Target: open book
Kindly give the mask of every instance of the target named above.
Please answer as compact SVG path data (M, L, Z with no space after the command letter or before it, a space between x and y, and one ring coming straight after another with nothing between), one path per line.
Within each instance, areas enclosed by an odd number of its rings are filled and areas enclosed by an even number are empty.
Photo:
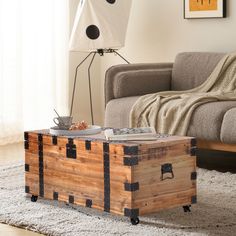
M110 129L106 129L104 133L107 140L114 141L118 141L137 140L155 140L157 139L157 135L154 127L142 127L140 128L130 128L114 129L116 128Z

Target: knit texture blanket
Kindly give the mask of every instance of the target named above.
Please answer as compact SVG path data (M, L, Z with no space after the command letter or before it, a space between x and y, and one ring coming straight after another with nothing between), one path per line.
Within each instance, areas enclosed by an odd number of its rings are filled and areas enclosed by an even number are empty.
M198 106L211 102L220 101L229 101L236 100L236 52L225 56L218 64L212 73L204 83L194 89L182 91L170 91L160 92L143 96L141 96L133 106L130 115L130 127L143 127L150 126L155 127L157 132L162 133L180 135L186 135L192 114Z

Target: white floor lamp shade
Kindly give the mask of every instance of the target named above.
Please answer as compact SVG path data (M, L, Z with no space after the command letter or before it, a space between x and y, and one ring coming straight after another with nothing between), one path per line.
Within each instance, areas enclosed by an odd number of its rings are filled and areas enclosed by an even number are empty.
M78 7L70 40L70 51L85 51L87 52L92 51L99 49L118 49L124 46L128 22L131 8L132 0L81 0Z

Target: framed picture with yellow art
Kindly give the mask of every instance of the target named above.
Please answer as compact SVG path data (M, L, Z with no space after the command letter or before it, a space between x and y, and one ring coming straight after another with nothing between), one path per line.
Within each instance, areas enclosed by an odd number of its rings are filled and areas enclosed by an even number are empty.
M185 19L198 18L222 18L226 17L226 0L184 0L184 17Z

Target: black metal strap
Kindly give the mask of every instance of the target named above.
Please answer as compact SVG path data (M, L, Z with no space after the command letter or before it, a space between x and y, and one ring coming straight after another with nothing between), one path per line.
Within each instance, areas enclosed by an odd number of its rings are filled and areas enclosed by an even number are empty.
M109 153L109 148L110 150L109 145L109 144L110 143L107 142L103 143L103 152L105 153Z
M42 144L43 140L43 135L42 134L38 134L38 142L41 142Z
M24 132L24 140L27 140L28 142L28 132Z
M25 150L29 149L29 142L28 141L24 141L24 149L27 149Z
M129 191L133 192L139 190L139 183L137 182L135 183L124 183L124 187L125 191Z
M86 199L86 207L92 208L90 207L92 207L92 200L90 199Z
M192 156L196 156L197 152L197 148L196 147L192 147L190 150L190 155Z
M28 132L24 132L24 147L25 149L29 149L29 139Z
M103 148L104 166L104 211L109 212L110 212L110 165L109 148L109 143L103 143Z
M191 141L191 145L192 147L196 147L197 146L197 142L196 138L192 138Z
M42 134L38 134L38 148L39 164L39 194L42 198L44 195L44 169L43 152L43 136Z
M25 164L25 171L28 172L29 172L29 171L30 167L29 169L29 164Z
M87 150L91 150L91 141L90 140L86 140L85 143L85 149Z
M191 155L192 156L196 156L197 152L197 142L196 138L195 138L191 139L190 156Z
M196 196L192 196L191 199L191 204L196 204L197 202L197 196L195 195Z
M138 155L138 146L137 145L135 146L124 146L124 151L123 149L124 155Z
M73 138L68 138L68 143L71 145L73 145Z
M53 200L58 200L58 192L53 192Z
M74 204L74 196L70 195L69 196L69 203Z
M123 162L124 165L127 166L131 166L138 165L138 157L137 156L135 157L124 157Z
M30 191L30 187L29 186L25 186L25 193L29 193Z
M191 175L191 180L196 180L197 178L197 172L192 172Z
M73 140L74 139L70 138L69 137L68 142L66 145L66 154L67 158L77 159L76 158L77 154L76 153L76 146L73 142Z
M137 218L139 215L139 209L137 208L138 209L133 209L125 208L124 211L124 216L126 216L132 218Z
M53 145L57 145L57 136L52 136L52 143Z

